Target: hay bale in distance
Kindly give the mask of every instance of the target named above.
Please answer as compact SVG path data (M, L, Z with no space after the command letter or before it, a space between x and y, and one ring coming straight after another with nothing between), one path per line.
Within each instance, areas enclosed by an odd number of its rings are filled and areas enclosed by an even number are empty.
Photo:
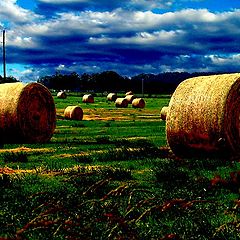
M83 118L83 111L81 107L77 106L67 106L64 111L64 115L65 119L78 120L82 120Z
M82 99L82 102L85 103L94 103L94 98L92 94L85 94Z
M134 95L132 91L129 91L125 93L125 96L132 95Z
M162 120L166 120L167 115L169 108L170 107L164 106L161 110L160 115L160 117Z
M119 108L127 108L128 107L128 103L127 99L123 98L117 98L115 102L115 106Z
M56 125L56 111L53 98L49 90L41 84L37 83L30 83L25 85L22 83L18 82L16 83L10 83L0 84L0 141L3 143L43 143L50 140L54 132Z
M137 97L133 95L128 95L126 97L125 95L125 99L129 102L127 103L132 104L132 101Z
M61 91L57 93L57 98L64 99L68 98L67 97L67 95L65 91Z
M218 154L221 155L240 156L240 122L239 118L240 114L240 96L239 92L240 86L240 73L236 74L227 74L207 76L202 76L188 79L179 84L171 98L169 105L169 109L166 121L166 130L167 140L170 147L175 154L181 156L185 156L189 155L198 156L203 154L209 156Z
M143 98L136 98L134 99L133 99L132 103L132 107L137 108L144 108L145 106L145 102Z
M110 101L114 101L115 102L117 98L117 94L115 93L109 93L107 96L107 100Z

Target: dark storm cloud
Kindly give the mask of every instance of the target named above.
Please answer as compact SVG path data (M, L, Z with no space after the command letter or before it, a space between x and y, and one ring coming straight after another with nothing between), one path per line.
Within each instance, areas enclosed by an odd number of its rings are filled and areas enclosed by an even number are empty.
M186 9L175 11L167 11L160 13L149 11L141 11L150 8L168 7L174 2L170 1L107 1L97 1L77 0L73 1L61 0L39 0L38 12L27 10L18 6L15 0L9 0L5 5L6 12L0 11L0 19L4 19L9 22L9 29L7 29L7 50L8 62L13 63L26 64L34 67L34 71L27 71L31 76L50 72L50 68L53 73L57 70L83 72L97 72L107 70L115 70L121 74L132 75L143 72L159 73L165 71L239 71L240 65L239 45L240 37L240 9L222 12L212 12L206 9ZM108 11L103 10L102 6L108 6ZM92 10L84 10L87 5ZM4 25L4 21L0 21L0 26ZM132 6L128 10L126 6Z

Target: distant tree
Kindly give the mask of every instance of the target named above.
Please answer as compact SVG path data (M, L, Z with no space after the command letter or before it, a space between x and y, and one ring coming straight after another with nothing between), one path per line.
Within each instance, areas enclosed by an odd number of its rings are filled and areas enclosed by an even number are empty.
M3 83L10 83L19 82L16 78L12 76L6 77L6 79L4 79L0 74L0 84Z

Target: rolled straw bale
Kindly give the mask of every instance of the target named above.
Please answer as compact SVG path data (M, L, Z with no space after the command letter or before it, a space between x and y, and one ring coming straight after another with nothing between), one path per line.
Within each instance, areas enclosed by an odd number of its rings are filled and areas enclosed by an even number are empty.
M166 120L167 114L169 107L165 106L161 109L160 116L160 117L162 120Z
M126 96L125 97L125 98L128 102L130 105L132 102L136 97L133 95L128 95Z
M125 96L132 95L133 95L133 92L131 91L129 91L125 93Z
M128 103L127 99L123 98L117 98L115 102L115 106L121 108L127 108L128 107Z
M77 106L67 106L64 111L64 115L65 119L78 120L82 120L83 118L83 111L81 107Z
M167 140L170 147L175 154L185 156L190 155L197 156L202 155L220 154L218 155L240 156L240 110L240 73L235 74L229 74L206 76L191 78L184 81L177 87L169 103L169 109L166 121L166 130Z
M110 101L114 101L115 102L117 98L117 94L115 93L109 93L107 96L107 100Z
M30 83L25 85L22 83L18 82L16 83L10 83L0 84L0 141L3 143L7 142L22 143L41 143L50 140L54 132L56 125L56 111L53 98L49 90L44 86L38 83Z
M137 108L144 108L145 106L145 102L143 98L136 98L134 99L133 99L132 103L132 107Z
M57 93L57 98L64 99L68 98L67 97L67 95L65 91L61 91Z
M85 94L82 99L83 102L86 103L94 103L94 98L92 94Z

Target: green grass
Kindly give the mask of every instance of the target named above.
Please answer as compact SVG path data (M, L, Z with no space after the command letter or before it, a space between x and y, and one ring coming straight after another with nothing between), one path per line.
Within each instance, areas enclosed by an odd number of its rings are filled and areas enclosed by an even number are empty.
M160 119L160 109L169 103L169 96L154 96L154 98L146 98L146 108L140 110L129 107L125 109L116 109L113 103L106 101L105 97L97 96L94 104L81 104L81 95L73 94L64 100L55 98L57 110L57 125L54 135L49 143L41 144L5 144L0 152L0 189L1 193L0 204L0 239L7 239L185 239L223 239L234 240L240 238L240 202L239 198L240 180L239 162L231 162L224 159L180 159L175 157L167 146L165 131L165 122ZM63 118L63 111L67 105L80 105L84 112L84 119L80 121L68 121Z

